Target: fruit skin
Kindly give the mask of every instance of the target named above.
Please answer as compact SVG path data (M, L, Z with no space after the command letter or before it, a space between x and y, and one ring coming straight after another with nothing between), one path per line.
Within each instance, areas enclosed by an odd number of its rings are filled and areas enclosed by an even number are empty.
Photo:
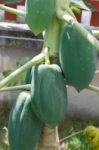
M30 93L26 92L22 92L18 97L13 107L9 117L8 126L8 136L9 142L11 149L12 150L34 150L37 143L38 143L40 136L43 124L36 116L32 110L31 105L31 100Z
M78 90L76 91L80 91L83 89L87 87L93 78L95 72L96 66L96 54L97 56L96 50L79 32L75 29L73 25L67 25L63 30L61 37L60 48L59 52L59 56L60 64L66 79L69 84L73 86ZM88 27L84 27L88 30L90 29Z
M30 84L32 79L32 73L31 72L32 68L28 69L28 70L26 74L25 81L26 84Z
M41 65L33 67L32 72L31 92L31 104L33 109L35 113L38 117L40 119L45 123L51 128L53 128L59 124L64 118L66 113L67 103L67 93L66 88L62 74L61 70L59 66L55 64L50 65L44 64Z
M52 20L55 13L55 7L54 9L55 5L54 6L55 1L53 0L27 0L26 5L26 13L25 20L27 24L35 35L37 35L43 31L48 27Z

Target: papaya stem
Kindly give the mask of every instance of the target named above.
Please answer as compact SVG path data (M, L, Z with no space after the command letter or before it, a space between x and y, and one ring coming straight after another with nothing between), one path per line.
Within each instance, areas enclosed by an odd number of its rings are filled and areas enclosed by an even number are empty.
M16 86L6 87L0 89L0 92L5 92L12 91L23 90L30 91L31 87L31 85L29 84L25 85L20 85Z
M24 17L25 16L25 12L20 10L15 9L7 6L4 6L0 4L0 9L6 11L10 13L12 13L16 15L18 15Z
M68 13L68 10L67 13L63 10L61 9L57 9L57 12L56 13L58 18L69 24L72 24L77 31L80 32L80 33L83 37L84 38L92 45L99 51L99 41L90 33L84 28L83 28L81 24L77 22L77 20Z
M59 139L57 138L59 138L57 133L57 131L58 133L57 128L53 129L51 129L46 126L45 126L42 132L41 136L40 141L36 149L37 150L58 150L56 149L60 150L59 146L60 142L59 144Z
M50 56L54 55L56 59L58 57L59 47L61 30L61 24L60 20L55 17L57 16L55 16L52 21L48 28L46 29L44 37L44 47L48 47L49 53Z
M65 10L67 8L65 7L69 7L70 3L70 0L63 0L59 1L61 0L56 0L56 9L60 10L58 9L62 9ZM57 11L57 10L56 10L56 11Z
M49 26L45 31L44 40L44 47L48 47L49 51L49 55L51 56L52 55L57 56L55 57L57 60L59 51L60 43L61 33L63 26L63 22L59 19L57 17L55 13L55 16L54 16L52 21ZM66 6L69 6L70 2L70 0L60 0L62 1L58 0L55 0L56 9L60 7L62 7L64 10ZM74 17L74 16L73 12L69 9L70 14Z
M67 12L73 17L76 19L76 18L73 12L69 7L70 3L70 0L63 0L59 1L61 0L56 0L56 15L57 13L57 12L64 11L66 13Z
M44 53L42 53L36 56L25 64L19 68L15 71L11 73L8 77L4 78L0 83L0 88L1 88L8 84L21 74L29 68L31 68L33 65L41 63L43 60L44 62L45 57Z

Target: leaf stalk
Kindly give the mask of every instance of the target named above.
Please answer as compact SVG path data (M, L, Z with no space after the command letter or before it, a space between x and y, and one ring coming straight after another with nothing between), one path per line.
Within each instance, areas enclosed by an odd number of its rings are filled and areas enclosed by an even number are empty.
M25 12L20 10L19 10L6 6L0 4L0 9L13 14L20 16L25 17Z

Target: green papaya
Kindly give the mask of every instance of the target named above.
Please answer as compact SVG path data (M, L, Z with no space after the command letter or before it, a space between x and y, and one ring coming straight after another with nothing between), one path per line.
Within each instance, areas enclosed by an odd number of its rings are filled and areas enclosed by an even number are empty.
M95 72L96 66L96 59L97 53L95 47L90 44L81 34L77 29L75 29L73 25L67 25L63 30L61 36L60 44L59 57L60 65L62 69L68 84L72 85L73 86L78 90L76 91L80 91L83 89L87 87L92 80ZM89 28L85 26L86 30L90 31L91 32Z
M11 150L34 150L37 143L38 143L40 136L43 125L43 124L37 117L32 110L31 105L31 100L30 93L26 92L21 92L23 93L20 93L15 103L12 108L11 112L10 113L8 124L8 137Z
M32 69L31 68L29 69L28 70L26 74L25 81L26 84L30 84L32 79L32 75L31 71Z
M64 118L66 113L67 103L67 92L66 88L60 67L59 66L55 64L50 65L44 64L42 64L38 66L34 66L32 70L32 74L31 91L31 103L33 110L40 120L47 124L50 128L53 128L59 124Z
M52 20L55 13L55 3L54 5L55 1L53 0L27 0L26 3L26 13L25 20L27 24L35 35L39 34L40 33L46 29L48 27Z

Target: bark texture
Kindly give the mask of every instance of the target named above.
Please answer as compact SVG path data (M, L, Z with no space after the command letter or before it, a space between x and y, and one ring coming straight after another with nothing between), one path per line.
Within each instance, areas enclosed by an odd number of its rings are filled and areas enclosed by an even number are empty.
M58 135L58 131L57 127L54 129L49 129L48 127L44 127L44 129L43 129L39 144L38 145L36 149L37 150L60 150L59 139Z

